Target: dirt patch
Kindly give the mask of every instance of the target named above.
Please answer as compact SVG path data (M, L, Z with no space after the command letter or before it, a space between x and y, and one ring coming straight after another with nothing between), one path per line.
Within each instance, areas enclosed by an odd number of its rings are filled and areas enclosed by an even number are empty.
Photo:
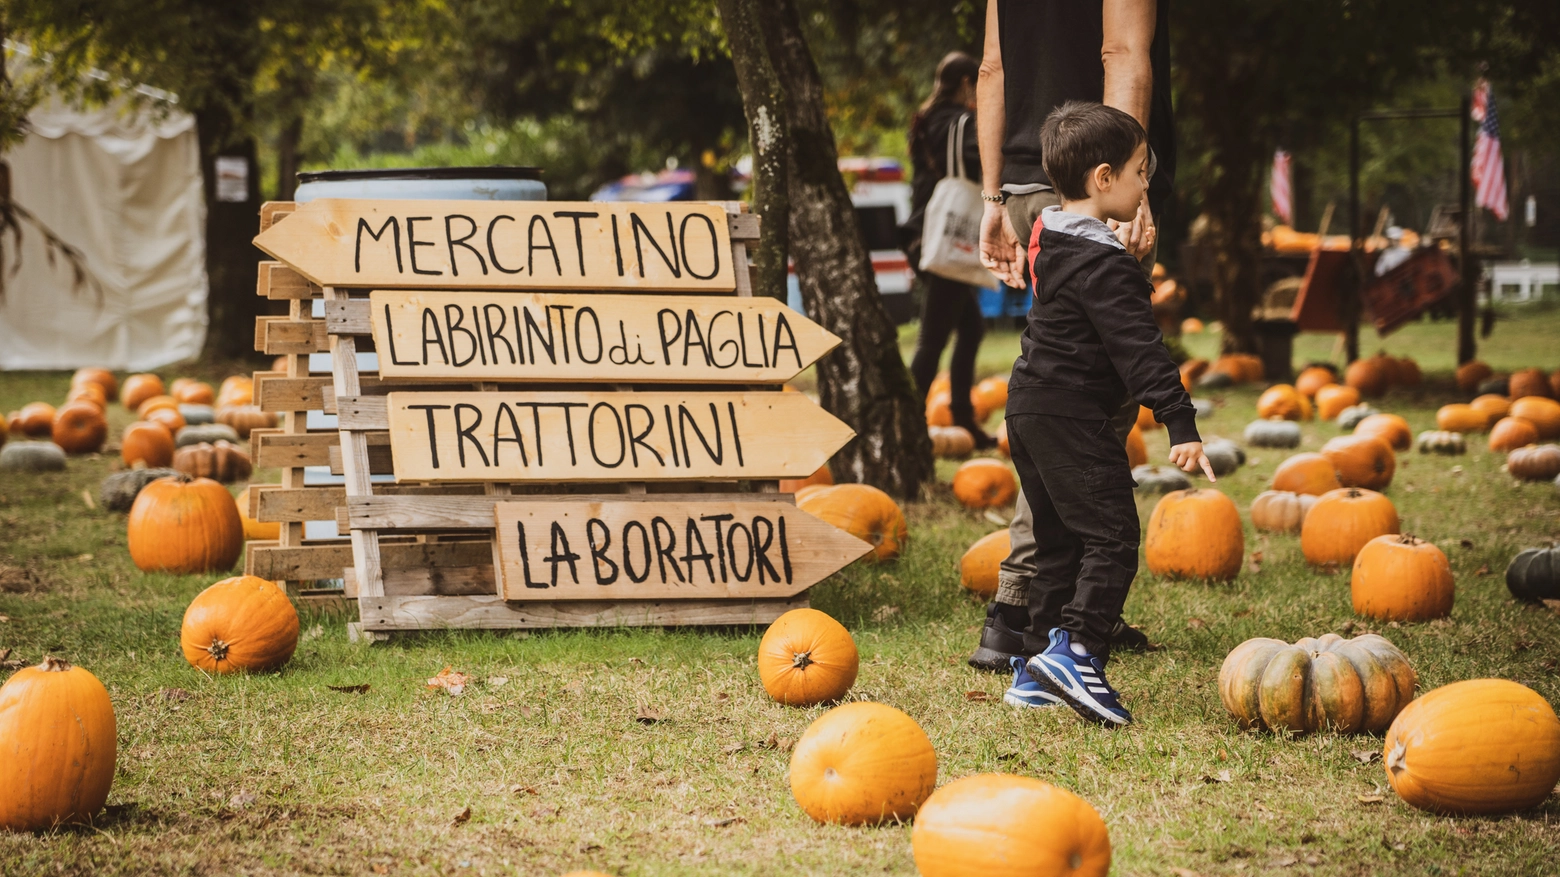
M15 593L29 593L46 590L41 574L34 565L23 567L0 561L0 592Z

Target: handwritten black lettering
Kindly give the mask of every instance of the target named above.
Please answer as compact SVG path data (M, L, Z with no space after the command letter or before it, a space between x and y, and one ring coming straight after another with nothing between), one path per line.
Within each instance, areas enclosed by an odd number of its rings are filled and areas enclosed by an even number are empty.
M660 577L663 582L668 582L667 571L667 561L671 562L670 567L678 582L682 583L686 581L683 576L675 556L676 540L675 530L667 520L656 515L651 522L651 531L654 542ZM662 542L662 531L664 527L666 542Z
M533 215L529 225L527 235L527 264L533 277L538 276L534 259L536 252L544 250L549 251L554 262L556 276L562 278L561 264L550 228L542 215ZM538 225L542 228L546 241L545 245L537 245L535 232Z
M651 571L651 562L652 558L649 535L644 525L640 522L630 520L624 527L622 535L623 551L623 569L631 581L635 583L642 583L648 578ZM631 532L637 528L642 546L642 551L644 559L644 568L642 573L636 574L632 562L632 549Z
M483 275L488 275L487 265L482 255L478 250L467 243L478 231L478 224L471 217L459 214L445 215L446 236L452 277L459 275L455 250L457 246L463 247L477 258ZM463 236L456 238L452 229L453 220L463 220L468 224L469 228Z
M600 319L593 308L586 306L579 309L575 316L574 324L575 344L576 353L583 364L595 364L600 363L604 352L604 340L602 335ZM584 319L588 314L594 326L594 335L596 351L594 360L586 357L583 339L591 337L588 333L582 337L582 324Z
M492 464L495 468L501 465L500 456L500 444L506 442L513 443L518 449L521 465L525 467L529 465L524 443L513 409L506 403L500 403L495 412L492 443ZM499 430L506 419L509 425L510 437L504 437Z
M584 218L595 218L600 216L599 212L556 211L552 214L556 218L568 218L573 220L573 225L577 252L578 256L580 276L584 277L586 273L585 260L583 249L583 241L580 220Z
M590 518L585 527L597 585L613 585L619 577L619 569L617 564L605 555L611 543L611 531L606 523L596 518ZM610 574L604 576L602 570L603 562L610 568ZM598 546L596 532L598 527L601 534L601 541ZM625 547L625 561L627 552Z
M437 470L440 466L437 445L437 433L433 411L450 409L451 405L425 404L414 404L408 406L408 410L424 410L426 418L429 446L432 468Z
M488 254L494 268L502 273L509 274L517 274L523 272L523 268L510 269L503 266L498 260L494 240L494 234L497 224L501 220L516 221L514 217L506 215L497 215L489 223L486 235Z
M621 416L612 404L605 402L600 402L593 406L588 417L587 428L588 442L591 454L597 464L607 468L616 468L623 463L628 453L627 442L624 435L624 424ZM614 418L619 446L619 454L615 462L608 462L601 457L597 448L597 413L604 409Z
M369 235L376 242L380 241L387 227L391 228L393 247L396 259L397 273L404 273L403 268L400 247L400 226L395 216L386 219L379 229L377 233L371 229L366 220L360 217L357 224L355 241L354 264L354 273L361 273L362 234L367 231Z
M477 427L481 424L483 419L481 409L468 403L457 403L454 407L455 430L457 435L457 446L458 456L461 467L466 467L465 445L469 441L481 458L483 467L490 466L487 455L480 442L473 434ZM468 427L462 427L462 410L468 410L476 415L476 420Z
M385 315L385 333L388 343L391 361L393 365L403 366L418 365L417 361L402 361L398 359L395 344L395 333L390 305L386 303L384 307Z
M551 563L551 585L555 587L558 582L558 568L560 564L567 563L574 584L580 584L576 562L580 559L580 555L571 551L566 533L559 523L555 521L551 525L551 554L547 557L543 558L543 562Z
M656 251L671 272L674 278L681 278L681 271L678 245L670 212L666 213L669 241L670 257L653 235L646 224L636 213L629 212L630 227L634 238L635 251L639 266L640 277L645 278L645 265L641 242L641 230L644 237Z
M624 408L624 415L632 458L632 466L637 469L640 461L636 453L641 446L651 455L655 457L658 465L665 466L664 459L655 448L643 440L654 430L655 422L653 413L649 407L639 403L627 403ZM634 432L633 415L636 410L644 412L647 418L647 422L643 431L638 433Z
M450 364L456 367L463 367L477 358L480 347L479 339L476 333L464 327L464 310L457 304L445 304L444 311L446 334L449 340ZM472 348L464 360L460 358L456 342L457 334L465 336Z
M433 221L433 216L421 216L417 217L407 217L406 222L409 258L411 269L414 274L439 276L444 273L439 270L423 270L418 267L416 249L420 246L436 247L436 243L432 241L418 241L415 236L415 223L419 221Z
M714 222L709 216L692 212L683 218L679 230L681 237L680 249L682 256L682 264L692 278L702 280L713 279L720 271L720 250ZM687 226L690 220L701 220L708 229L710 249L712 256L712 267L709 274L700 274L694 271L687 252L688 238ZM668 220L670 226L670 214Z

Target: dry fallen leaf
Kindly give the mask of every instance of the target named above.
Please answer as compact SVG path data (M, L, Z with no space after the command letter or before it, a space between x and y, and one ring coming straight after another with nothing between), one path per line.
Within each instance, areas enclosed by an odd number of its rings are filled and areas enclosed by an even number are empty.
M1544 606L1548 608L1555 613L1560 614L1560 600L1552 599L1544 599L1542 602Z
M329 690L341 693L360 694L367 693L370 689L370 684L366 683L342 686L326 686Z
M636 712L636 721L641 724L650 725L666 721L665 714L646 706L640 705Z
M303 639L308 640L316 639L324 635L324 626L316 624L303 634Z
M509 678L505 676L493 676L486 679L486 684L491 687L496 688L502 687L509 682Z
M704 824L711 827L725 827L733 824L745 822L745 818L738 816L732 816L730 817L705 819Z
M1489 564L1486 563L1482 565L1476 570L1475 575L1480 577L1489 575L1491 571Z
M427 687L431 690L443 690L451 696L458 696L462 694L466 685L470 683L471 679L469 675L451 670L453 668L447 665L439 674L427 680Z
M975 702L985 702L994 699L988 692L975 690L965 691L964 697L966 701Z
M470 820L472 813L470 806L467 806L453 817L452 824L457 825L463 824Z
M510 789L510 794L524 794L538 795L539 793L537 789L533 787L520 784L515 784Z
M1344 623L1340 628L1342 635L1347 636L1355 630L1357 624L1351 620Z
M162 699L166 701L180 702L189 700L192 696L190 692L181 688L162 688L159 693Z
M873 613L872 617L875 622L881 623L898 614L900 610L898 606L884 605L877 608Z
M1219 771L1216 775L1206 775L1202 777L1203 782L1208 784L1219 783L1227 783L1232 782L1232 775L1229 769Z
M1377 794L1358 794L1356 797L1360 803L1367 804L1381 803L1385 800L1383 795Z
M1278 867L1291 867L1299 862L1297 857L1285 855L1274 860L1273 864Z
M772 732L768 739L760 744L763 748L779 751L790 751L796 741L790 738L783 738Z
M250 792L241 790L230 797L227 803L227 808L233 810L243 810L254 804L258 800L257 796Z
M95 510L97 507L96 501L92 495L90 489L83 489L81 496L85 504L89 510Z
M1177 867L1173 867L1169 870L1177 877L1203 877L1200 873L1192 869Z
M1199 630L1207 629L1207 623L1198 617L1193 617L1187 620L1187 624L1188 628Z
M1381 751L1377 750L1354 750L1350 752L1351 756L1362 764L1368 764L1381 757Z
M722 748L721 752L728 755L735 754L740 752L747 748L747 744L741 741L736 741Z

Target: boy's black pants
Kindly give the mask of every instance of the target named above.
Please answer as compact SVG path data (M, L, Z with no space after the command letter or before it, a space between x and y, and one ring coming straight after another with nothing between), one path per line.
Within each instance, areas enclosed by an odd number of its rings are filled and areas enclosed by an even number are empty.
M1084 419L1050 415L1010 414L1005 418L1013 459L1032 512L1036 544L1035 573L1028 586L1029 627L1025 631L1026 648L1037 653L1047 647L1050 628L1060 627L1097 657L1108 658L1110 630L1119 619L1137 568L1140 528L1133 492L1134 485L1124 447L1106 418Z

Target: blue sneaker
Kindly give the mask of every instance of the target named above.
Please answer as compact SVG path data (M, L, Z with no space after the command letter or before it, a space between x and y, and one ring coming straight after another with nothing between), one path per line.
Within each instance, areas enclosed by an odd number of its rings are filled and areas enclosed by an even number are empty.
M1003 702L1014 707L1029 708L1044 707L1062 703L1062 699L1044 688L1031 677L1027 671L1024 657L1014 656L1008 660L1015 675L1012 684L1003 696Z
M1105 678L1103 671L1103 662L1094 656L1074 649L1068 631L1054 627L1050 632L1048 648L1028 661L1027 670L1032 677L1086 720L1112 728L1132 723L1132 716L1119 702L1118 695Z

